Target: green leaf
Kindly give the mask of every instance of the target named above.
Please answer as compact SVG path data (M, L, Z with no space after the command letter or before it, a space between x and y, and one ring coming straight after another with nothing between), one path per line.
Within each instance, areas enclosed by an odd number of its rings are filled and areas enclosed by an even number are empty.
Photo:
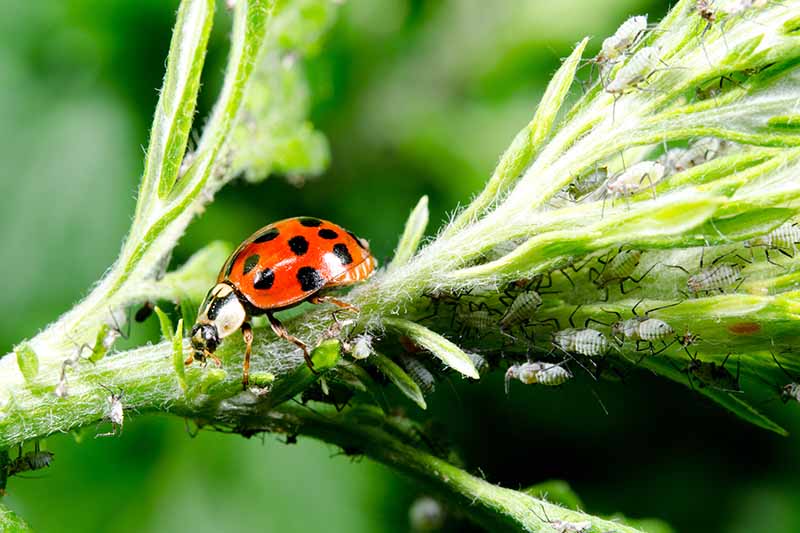
M172 352L173 368L175 371L180 386L185 393L188 389L185 370L185 360L183 352L183 318L178 320L178 324L172 337ZM162 329L165 324L162 323Z
M383 374L387 376L398 389L421 408L426 410L426 403L423 395L419 387L407 373L402 368L389 358L382 354L376 352L368 359L374 363Z
M168 56L166 72L155 113L140 196L147 198L155 187L159 198L165 199L176 182L193 122L196 103L209 35L212 26L215 7L215 0L183 0L180 5ZM138 206L143 207L146 202L140 202Z
M36 353L28 342L22 342L14 348L16 354L18 367L28 385L32 385L37 375L39 370L39 361Z
M159 306L155 306L154 310L159 319L160 326L161 330L161 334L163 339L168 340L175 338L175 330L169 317Z
M419 324L404 319L387 317L383 319L385 325L407 336L416 344L426 349L448 366L468 377L479 379L479 374L470 357L457 346L442 336Z
M428 223L428 196L423 196L411 213L406 223L404 231L399 242L393 259L388 268L390 271L407 263L413 256L416 252L423 237Z
M20 533L33 531L19 516L0 502L0 531L7 533Z

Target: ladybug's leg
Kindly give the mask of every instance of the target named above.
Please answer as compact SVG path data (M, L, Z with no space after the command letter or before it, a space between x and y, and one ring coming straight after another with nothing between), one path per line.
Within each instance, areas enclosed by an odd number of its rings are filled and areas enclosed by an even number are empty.
M246 390L249 384L249 376L250 360L252 348L253 336L252 327L248 322L244 322L241 327L242 334L245 344L245 356L243 366L243 381L242 379L243 390Z
M359 309L346 302L327 296L316 295L311 297L308 301L313 304L331 303L343 309L346 309L355 313L359 313Z
M302 349L304 357L306 363L313 373L318 374L318 373L314 368L307 346L304 342L288 333L288 332L280 321L271 313L267 313L267 316L273 331L276 335L294 344Z

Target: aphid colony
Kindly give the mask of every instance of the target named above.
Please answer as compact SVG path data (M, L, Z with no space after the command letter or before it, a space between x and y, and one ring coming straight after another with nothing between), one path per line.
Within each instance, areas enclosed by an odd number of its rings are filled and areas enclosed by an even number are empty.
M739 392L738 357L730 354L719 362L700 360L696 346L703 341L688 322L675 323L659 315L687 300L736 292L747 278L750 265L755 261L754 249L763 249L768 263L786 268L774 262L769 253L774 251L793 259L800 243L800 223L788 221L764 234L750 239L710 260L704 247L697 250L699 257L683 265L668 264L644 251L626 246L572 261L570 268L579 276L574 279L561 269L510 283L501 291L471 291L460 294L440 295L430 301L436 312L421 320L448 320L457 343L463 345L494 346L508 362L505 378L506 392L514 380L528 385L559 386L574 377L574 364L585 370L594 378L600 377L609 365L606 359L621 356L636 365L648 357L656 357L668 350L671 358L682 357L687 361L679 370L693 388L707 387L726 392ZM643 305L644 299L633 299L631 294L640 289L652 272L659 274L653 284L662 285L665 279L676 279L674 299ZM781 398L800 400L800 379L780 388ZM691 151L691 147L682 152L688 165L697 160L700 150ZM703 141L704 150L720 151L720 144ZM522 348L527 358L514 358L513 350ZM731 361L736 361L736 372L730 371ZM608 302L584 306L581 302ZM681 270L685 275L669 273Z

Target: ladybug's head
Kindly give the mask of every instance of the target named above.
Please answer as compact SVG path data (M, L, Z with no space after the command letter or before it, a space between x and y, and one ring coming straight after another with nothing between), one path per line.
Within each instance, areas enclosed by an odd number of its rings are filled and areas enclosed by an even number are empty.
M244 307L232 287L225 283L220 283L210 290L199 311L197 321L191 332L191 342L194 352L194 359L203 362L208 355L213 354L222 339L230 335L240 328L245 321L247 315Z
M194 359L198 361L204 361L209 354L213 354L217 347L220 341L217 329L213 324L204 324L196 323L192 329L191 334L191 342L194 353Z

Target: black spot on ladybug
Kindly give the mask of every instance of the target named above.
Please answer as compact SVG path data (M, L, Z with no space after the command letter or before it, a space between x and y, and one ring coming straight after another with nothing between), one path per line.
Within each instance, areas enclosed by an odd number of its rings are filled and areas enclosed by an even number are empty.
M271 288L274 284L275 276L273 270L269 268L265 268L265 269L257 273L255 277L254 284L254 288L261 290L266 290Z
M319 219L311 217L300 217L299 220L300 224L307 227L319 227L323 222Z
M324 280L317 270L312 267L306 266L299 269L298 268L297 277L303 291L313 291L321 288L324 284Z
M342 243L336 243L333 248L333 252L341 262L344 265L351 264L353 260L346 245Z
M290 248L293 253L298 256L304 255L308 251L309 245L308 241L302 236L296 236L291 238L288 242Z
M255 238L253 241L255 243L261 243L270 241L276 238L280 233L278 229L274 228L271 228L266 230Z
M364 246L364 244L362 240L356 235L348 230L347 234L351 236L362 249L368 250L368 248Z
M321 238L330 240L338 237L338 234L334 231L330 229L326 228L325 228L318 231L318 234Z
M244 263L243 270L243 275L248 274L258 263L261 257L257 254L253 254L248 257L247 258Z

